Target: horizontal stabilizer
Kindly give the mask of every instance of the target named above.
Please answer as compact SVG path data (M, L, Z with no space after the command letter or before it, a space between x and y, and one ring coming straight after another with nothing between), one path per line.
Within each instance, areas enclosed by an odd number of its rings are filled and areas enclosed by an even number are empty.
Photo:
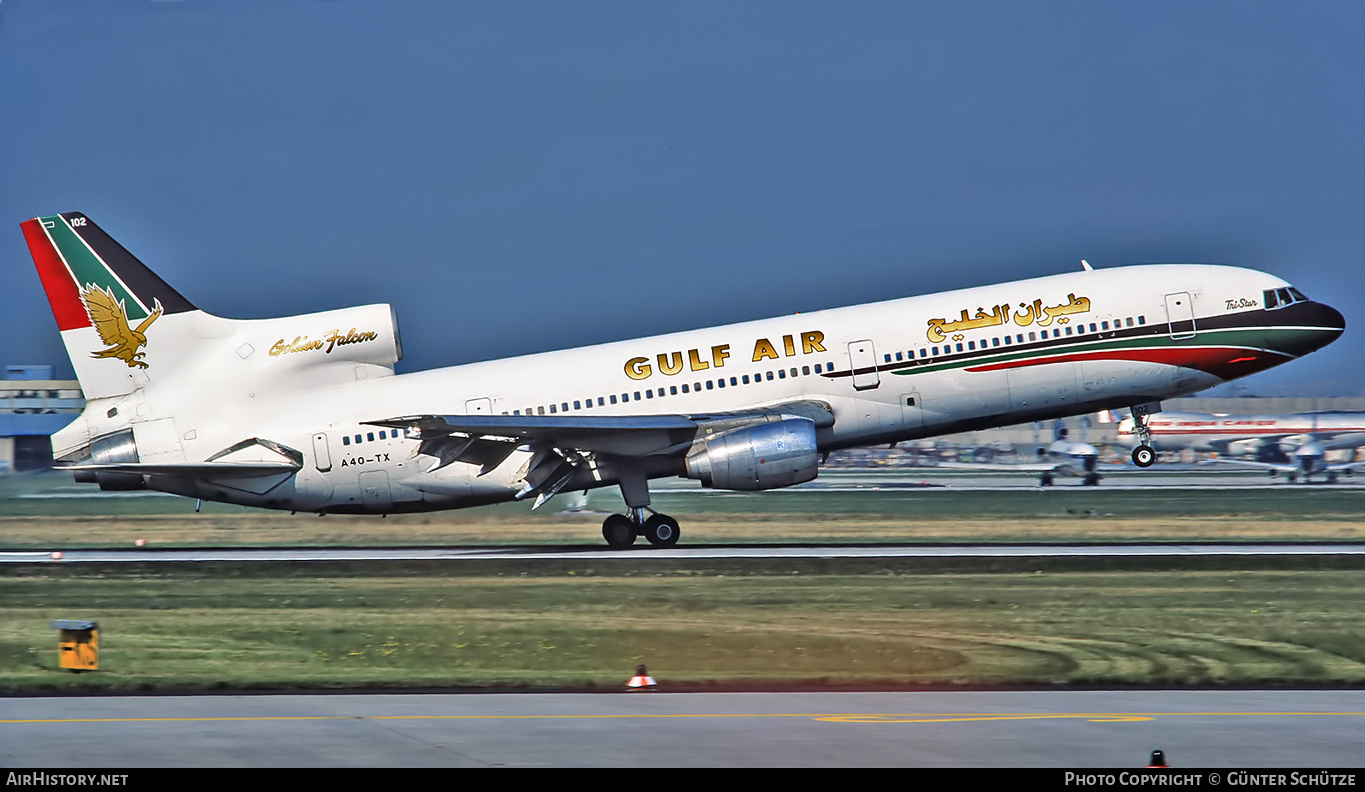
M290 473L297 471L301 466L286 462L259 462L247 463L225 462L203 462L199 463L131 463L91 464L63 466L56 469L82 473L116 473L144 475L172 476L182 478L241 478Z

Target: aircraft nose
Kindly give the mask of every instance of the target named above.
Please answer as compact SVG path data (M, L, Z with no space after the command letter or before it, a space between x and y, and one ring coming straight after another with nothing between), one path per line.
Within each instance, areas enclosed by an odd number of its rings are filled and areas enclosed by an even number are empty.
M1335 340L1345 331L1345 319L1342 313L1328 305L1317 302L1312 302L1310 316L1312 326L1322 328L1323 332L1319 337L1320 343L1313 347L1316 349L1325 346Z
M1286 307L1266 311L1262 315L1267 323L1262 343L1264 349L1290 359L1300 357L1322 348L1336 340L1344 331L1345 319L1341 312L1323 303L1312 301L1301 301ZM1241 371L1234 376L1243 376L1251 371Z
M1291 343L1286 351L1296 355L1303 355L1326 346L1336 340L1345 330L1345 318L1338 310L1320 302L1311 301L1302 305L1304 310L1296 319L1308 332L1300 334L1295 343Z
M1345 330L1345 320L1343 315L1337 310L1323 303L1313 302L1312 305L1315 310L1314 317L1321 323L1320 326L1336 330L1339 333Z

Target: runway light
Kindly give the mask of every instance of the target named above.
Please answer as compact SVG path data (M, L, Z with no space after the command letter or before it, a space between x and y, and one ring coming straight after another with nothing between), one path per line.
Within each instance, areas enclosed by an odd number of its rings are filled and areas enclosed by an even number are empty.
M144 547L146 544L146 540L139 538L134 541L135 547Z
M1152 752L1148 767L1151 768L1164 768L1168 767L1162 750L1154 750Z
M62 559L63 553L59 551L55 551L50 554L50 559L54 561L58 561Z

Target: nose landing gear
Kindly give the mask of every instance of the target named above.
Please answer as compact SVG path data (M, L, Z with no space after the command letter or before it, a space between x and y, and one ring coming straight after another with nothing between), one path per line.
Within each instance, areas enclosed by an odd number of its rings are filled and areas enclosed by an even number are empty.
M1138 405L1131 408L1134 425L1134 430L1138 435L1140 443L1132 452L1132 459L1135 465L1141 468L1150 467L1156 460L1156 454L1151 445L1151 435L1148 423L1151 411L1149 405Z

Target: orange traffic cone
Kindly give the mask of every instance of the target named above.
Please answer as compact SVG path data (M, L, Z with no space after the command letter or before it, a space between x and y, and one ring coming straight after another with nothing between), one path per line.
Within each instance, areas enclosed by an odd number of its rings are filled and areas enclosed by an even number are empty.
M647 690L653 688L657 683L648 673L645 665L642 664L637 666L636 673L627 684L628 691Z
M1163 751L1159 750L1152 751L1149 763L1148 768L1168 768Z

